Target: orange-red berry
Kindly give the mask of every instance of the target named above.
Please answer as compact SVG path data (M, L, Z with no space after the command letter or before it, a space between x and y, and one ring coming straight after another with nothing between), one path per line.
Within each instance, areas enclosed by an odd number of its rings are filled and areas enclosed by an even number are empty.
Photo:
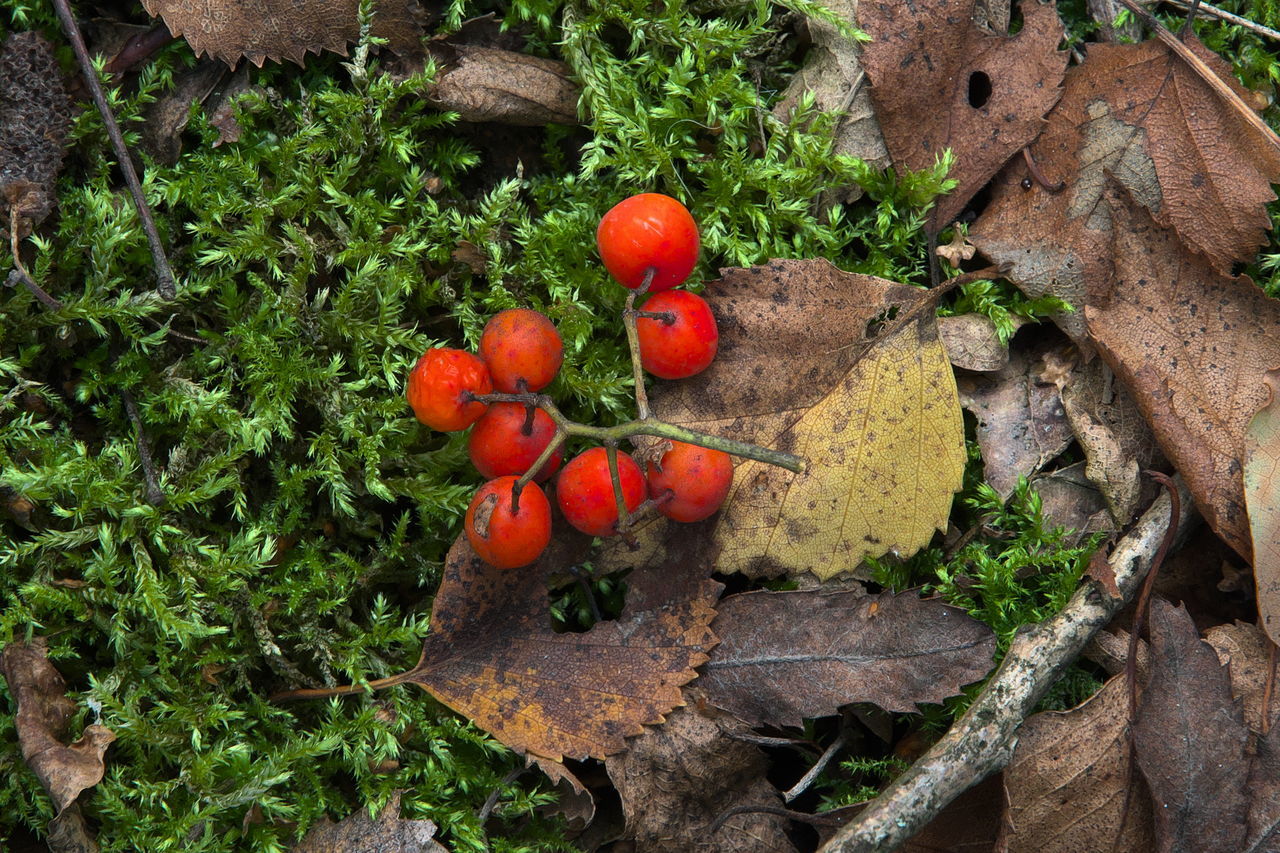
M731 457L726 452L672 440L670 449L666 451L657 464L649 463L647 467L648 495L656 501L658 512L676 521L683 522L700 521L714 514L723 503L731 487L734 468Z
M490 405L488 410L476 423L468 439L468 452L474 466L486 479L510 475L523 475L536 460L556 434L555 422L541 408L535 408L530 423L528 407L518 403L498 402ZM545 481L559 468L563 455L562 449L557 449L534 477L537 482ZM531 427L527 435L524 430L527 423Z
M636 324L642 366L653 375L666 379L679 379L693 376L707 368L714 359L718 348L718 330L714 316L705 300L693 293L675 290L656 294L643 305L643 312L666 315L672 322L654 317L637 317Z
M516 393L522 390L533 391L541 390L553 380L563 361L563 347L561 339L553 324L545 315L531 309L518 308L501 311L489 320L483 331L478 351L489 367L495 388L504 393ZM520 388L521 379L525 384L525 389Z
M424 353L410 373L405 394L419 421L434 429L442 431L455 431L465 429L482 416L487 404L470 399L470 395L480 395L492 393L493 385L489 370L483 361L472 353L452 348L433 348Z
M557 481L556 492L558 506L568 522L579 530L593 536L604 537L616 534L619 514L605 447L596 447L586 451L566 464ZM624 503L628 512L632 512L645 500L646 490L644 477L637 463L626 453L618 452L618 465Z
M517 568L534 562L550 542L551 528L550 504L540 487L533 483L525 484L519 495L517 511L512 511L512 492L517 476L506 476L488 482L477 491L467 510L464 526L468 540L479 557L489 564L501 569Z
M649 291L662 291L681 284L687 279L697 262L699 251L699 236L695 221L685 206L674 198L656 193L642 193L622 200L602 217L597 230L597 244L604 265L611 275L625 287L635 289L641 286L650 267L656 270Z

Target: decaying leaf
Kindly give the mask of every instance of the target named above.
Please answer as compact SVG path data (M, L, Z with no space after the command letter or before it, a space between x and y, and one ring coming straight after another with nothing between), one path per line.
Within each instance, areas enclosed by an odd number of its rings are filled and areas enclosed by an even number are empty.
M9 643L0 652L0 670L17 705L14 721L23 759L40 781L52 800L57 813L48 828L50 848L57 853L73 851L97 851L97 846L82 817L76 799L81 793L101 781L105 769L102 757L116 736L111 730L99 724L88 725L78 740L68 745L62 741L75 710L75 704L65 696L66 685L62 677L48 660L46 640L38 637L29 643Z
M176 74L173 87L161 95L146 109L146 119L142 128L142 142L150 154L160 163L175 164L181 151L181 135L187 126L193 103L203 103L229 73L225 65L213 60L202 60L195 67Z
M997 849L1004 853L1076 853L1080 851L1145 851L1153 849L1154 833L1150 796L1141 775L1134 769L1129 773L1128 708L1128 684L1123 674L1110 679L1098 693L1071 711L1036 713L1021 727L1013 757L1005 772L1006 818ZM1122 830L1120 823L1127 799L1128 811Z
M1136 759L1153 795L1158 850L1214 853L1243 849L1246 833L1247 793L1246 728L1239 703L1232 698L1229 675L1209 645L1202 642L1187 611L1153 598L1150 611L1151 653L1150 673L1134 729Z
M1267 636L1255 626L1242 622L1213 626L1205 634L1205 641L1213 647L1222 665L1229 667L1233 695L1242 702L1245 721L1252 732L1259 732L1280 722L1280 703L1272 701L1269 708L1269 719L1265 726L1262 715L1267 691L1267 684L1271 677L1271 663Z
M1128 388L1154 431L1162 450L1184 477L1200 511L1217 534L1248 560L1251 548L1242 477L1245 432L1252 417L1267 401L1266 370L1280 364L1280 301L1269 298L1246 277L1232 278L1215 273L1208 261L1185 250L1173 233L1154 224L1144 209L1121 196L1108 213L1114 223L1115 286L1110 298L1085 308L1089 331L1117 378Z
M0 235L7 236L16 212L18 237L26 237L53 209L55 194L53 183L62 165L65 141L72 118L71 103L63 82L61 71L48 41L35 32L12 33L0 48Z
M918 703L935 703L960 692L961 686L978 680L991 669L996 642L991 630L955 607L911 593L866 596L859 593L787 592L761 591L730 596L721 602L713 628L722 640L705 666L698 684L711 703L754 725L801 726L804 718L833 715L841 705L868 702L892 712L914 712Z
M1077 545L1096 532L1112 533L1117 529L1108 511L1105 499L1085 473L1086 463L1080 462L1037 477L1031 483L1032 490L1040 497L1042 517L1047 528L1060 527L1072 531L1063 542L1070 546Z
M430 52L439 64L439 73L426 92L427 99L438 108L456 111L463 120L474 122L497 122L521 126L539 126L549 124L578 124L577 107L581 89L572 81L570 68L562 62L494 48L466 45L454 45L440 41L431 43Z
M929 218L934 232L951 223L969 200L1016 153L1035 139L1044 127L1044 117L1058 99L1068 53L1058 50L1064 31L1053 4L1030 0L1020 2L1024 26L1015 36L996 36L973 25L973 0L921 0L905 5L894 0L862 0L858 8L858 23L873 39L863 48L862 61L872 83L871 95L884 138L896 168L917 171L930 168L946 148L954 151L957 165L950 176L959 182L953 193L939 199Z
M994 372L1002 369L1009 362L1009 346L1000 339L994 322L986 315L972 313L955 316L938 317L939 333L952 364L961 369L978 372Z
M708 718L687 707L673 712L663 725L650 729L630 743L626 753L608 758L605 765L622 801L628 835L634 839L637 853L648 851L688 851L694 853L784 853L796 850L786 836L787 819L771 814L756 812L731 816L712 834L711 827L727 809L746 806L782 807L781 797L765 777L766 762L758 747L726 735L735 728L731 720Z
M1263 377L1268 400L1250 420L1245 432L1243 462L1244 499L1247 510L1260 621L1273 642L1280 637L1280 393L1280 360Z
M174 37L185 37L196 55L207 53L233 67L243 56L261 68L265 60L279 61L285 58L302 65L308 52L319 53L326 50L346 55L348 45L359 38L358 0L271 0L250 4L229 0L209 0L200 4L185 0L143 0L143 5L150 16L161 17ZM371 35L387 39L389 49L398 53L410 53L420 50L422 27L418 20L421 10L417 0L379 0L375 4Z
M585 633L556 633L551 629L545 577L565 565L554 548L533 566L516 572L495 569L478 559L464 537L459 537L449 554L432 613L432 628L417 667L394 681L418 685L511 748L551 759L601 757L623 749L626 737L641 733L643 725L660 722L671 709L683 703L680 686L691 680L715 639L709 628L720 585L709 579L709 568L697 553L698 543L688 541L681 561L649 566L631 575L626 608L616 621L599 622Z
M314 825L292 850L292 853L447 853L446 848L434 839L437 828L433 821L421 819L404 819L400 817L401 793L397 790L376 817L371 817L365 809L358 810L340 822L334 823L326 819Z
M720 350L712 367L690 379L655 387L652 396L655 415L671 422L795 453L808 459L808 473L799 476L752 460L738 464L731 493L716 520L713 539L721 549L716 568L755 576L809 571L824 579L857 569L865 556L914 553L947 523L953 495L960 485L965 457L963 431L953 372L938 336L931 293L868 276L842 272L824 260L779 260L760 267L728 270L704 292L720 327Z

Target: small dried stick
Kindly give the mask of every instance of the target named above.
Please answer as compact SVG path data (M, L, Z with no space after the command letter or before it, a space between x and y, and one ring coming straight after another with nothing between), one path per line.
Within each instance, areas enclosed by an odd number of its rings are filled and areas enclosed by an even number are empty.
M166 497L159 484L149 442L146 436L141 418L132 396L127 390L122 392L123 401L129 418L135 428L137 448L146 486L147 502L154 506L159 506L165 503Z

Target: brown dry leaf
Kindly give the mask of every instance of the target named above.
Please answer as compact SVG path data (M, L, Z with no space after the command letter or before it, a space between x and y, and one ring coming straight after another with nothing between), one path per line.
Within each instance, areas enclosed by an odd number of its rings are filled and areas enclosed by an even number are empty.
M171 165L177 162L182 147L181 136L189 121L192 103L203 103L229 73L225 65L214 60L199 61L195 67L176 74L172 88L161 95L147 108L141 132L142 145L158 162Z
M396 791L375 818L371 817L366 809L359 809L337 824L325 819L314 825L292 849L292 853L447 853L447 849L434 839L438 827L431 821L423 819L404 819L400 817L401 792Z
M1263 375L1280 361L1280 301L1269 298L1246 277L1232 278L1217 274L1206 260L1186 251L1173 233L1154 224L1144 209L1122 197L1110 208L1114 229L1115 286L1110 299L1085 309L1089 331L1116 377L1129 389L1165 453L1185 479L1201 513L1220 536L1247 560L1251 553L1248 519L1245 511L1242 472L1245 433L1251 418L1269 398Z
M961 405L977 419L976 436L982 453L984 479L1004 498L1009 498L1021 477L1030 477L1068 448L1074 437L1066 419L1058 387L1039 381L1041 357L1056 348L1057 342L1042 336L1032 348L1015 348L1010 354L1007 366L988 376L962 376L957 381Z
M1214 626L1205 633L1205 641L1213 647L1222 665L1229 667L1233 695L1243 703L1244 718L1251 732L1259 732L1280 722L1280 703L1271 702L1268 725L1264 727L1262 715L1268 682L1271 676L1270 652L1268 638L1257 626L1238 621L1233 623Z
M1155 597L1150 608L1151 655L1150 672L1134 728L1136 759L1153 796L1158 851L1217 853L1244 848L1248 797L1246 743L1248 735L1239 703L1232 698L1229 675L1209 645L1203 642L1187 612Z
M891 0L863 0L858 7L858 25L873 38L863 49L862 62L872 82L871 94L884 138L897 168L915 171L931 168L945 149L952 149L957 163L950 176L959 181L955 191L939 199L929 217L934 233L953 221L974 194L991 180L1009 158L1035 139L1045 126L1044 117L1058 99L1068 54L1057 49L1064 32L1053 3L1022 0L1023 28L1012 37L986 33L972 22L972 0L917 0L909 5Z
M62 166L65 142L72 118L72 105L64 85L61 71L48 41L35 32L11 33L0 49L0 236L8 236L14 211L18 217L18 237L25 237L52 212L55 196L54 181Z
M970 238L992 262L1010 265L1009 278L1032 297L1053 293L1079 309L1106 296L1110 288L1110 208L1105 198L1109 180L1118 182L1162 223L1174 226L1183 241L1207 254L1221 271L1235 259L1248 260L1263 240L1268 221L1264 205L1273 198L1269 181L1280 179L1280 156L1258 143L1244 121L1230 110L1206 84L1156 40L1136 45L1092 45L1084 63L1067 71L1061 100L1049 115L1046 129L1029 150L1047 180L1067 182L1066 190L1054 194L1035 182L1028 191L1021 183L1032 178L1025 163L1014 159L993 183L991 203L970 229ZM1237 86L1227 64L1190 37L1186 43L1229 83ZM1088 346L1081 311L1054 318L1079 343Z
M426 99L440 109L456 111L463 120L473 122L496 122L521 126L540 126L550 124L574 125L579 123L577 112L580 89L571 79L571 69L562 62L494 48L466 45L452 45L442 40L430 44L430 53L440 65L440 71L426 92Z
M735 728L731 720L708 718L687 707L673 712L663 725L649 730L630 743L626 753L606 759L606 767L622 801L628 835L635 839L635 851L664 851L696 853L778 853L796 850L786 836L787 819L760 812L740 814L727 819L713 835L708 831L725 810L742 806L782 807L782 798L765 777L766 761L758 747L727 736Z
M308 52L319 53L326 50L346 55L348 44L359 39L358 0L268 0L252 4L231 0L141 0L149 15L162 18L174 37L185 37L195 54L207 53L233 67L243 56L260 68L266 60L278 61L287 59L302 65ZM377 0L374 9L372 36L386 38L389 49L398 54L420 51L422 27L418 19L422 11L417 0Z
M97 851L97 845L80 812L76 798L101 780L105 769L103 760L106 750L116 737L111 730L99 724L88 725L78 740L69 745L62 741L75 710L75 704L65 696L66 685L62 677L47 659L47 645L44 638L38 637L29 643L9 643L0 652L0 670L17 705L14 721L23 759L35 774L51 798L57 813L48 828L48 841L52 851Z
M952 364L958 368L978 372L992 372L1001 370L1009 362L1009 346L1001 340L993 321L985 315L972 313L963 315L939 317L937 321L940 336Z
M1153 849L1154 833L1150 796L1140 774L1126 771L1129 756L1128 725L1128 684L1123 674L1110 679L1098 693L1069 712L1040 712L1030 717L1020 730L1012 760L1005 770L1006 818L997 850L1001 853L1075 853L1079 851L1147 851ZM1119 823L1128 798L1128 814L1122 831Z
M1032 488L1040 498L1042 516L1047 527L1061 527L1073 532L1063 542L1074 547L1096 532L1112 533L1117 529L1101 494L1085 475L1085 462L1080 462L1037 477L1031 481Z
M752 460L738 464L731 493L716 519L713 540L721 549L715 568L755 576L809 571L824 579L857 569L864 558L891 552L907 557L929 542L935 530L945 529L954 493L960 486L965 456L962 425L953 372L937 333L932 293L867 276L842 272L824 260L775 260L764 266L728 270L703 293L719 324L720 348L713 366L694 378L653 388L654 414L670 422L798 454L808 460L808 473L799 476Z
M681 558L662 564L652 564L630 576L626 607L617 620L599 622L585 633L556 633L551 629L545 575L567 564L557 542L534 567L505 572L482 563L462 536L450 550L432 612L432 628L417 667L394 681L415 683L513 749L552 759L602 757L625 748L625 738L640 733L643 725L660 722L671 709L683 703L680 687L692 679L715 639L709 628L721 584L709 580L709 567L699 552L700 544L686 537Z
M698 685L709 701L753 725L800 726L804 719L835 714L841 705L868 702L893 712L914 712L918 703L938 703L985 675L992 667L996 641L990 629L939 599L923 599L914 593L865 595L859 593L785 592L761 591L731 596L721 601L713 628L722 640L706 664Z
M1244 498L1247 509L1259 614L1262 625L1274 642L1280 635L1280 394L1276 393L1280 384L1280 362L1276 362L1263 378L1268 397L1267 401L1250 420L1245 432L1243 463Z

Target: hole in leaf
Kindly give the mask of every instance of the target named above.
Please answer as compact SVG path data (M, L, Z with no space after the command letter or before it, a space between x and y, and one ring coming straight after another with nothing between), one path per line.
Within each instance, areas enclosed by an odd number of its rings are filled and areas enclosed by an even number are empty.
M970 106L976 109L984 106L990 98L992 93L992 86L990 78L985 72L975 71L969 75L967 100Z
M886 323L895 319L898 315L899 309L897 305L892 305L878 313L875 317L868 321L865 330L865 338L869 340L877 337L883 330Z
M568 575L548 580L551 629L557 633L581 633L587 631L598 622L616 620L624 608L628 586L625 573L621 572L596 576L590 563L569 567Z

